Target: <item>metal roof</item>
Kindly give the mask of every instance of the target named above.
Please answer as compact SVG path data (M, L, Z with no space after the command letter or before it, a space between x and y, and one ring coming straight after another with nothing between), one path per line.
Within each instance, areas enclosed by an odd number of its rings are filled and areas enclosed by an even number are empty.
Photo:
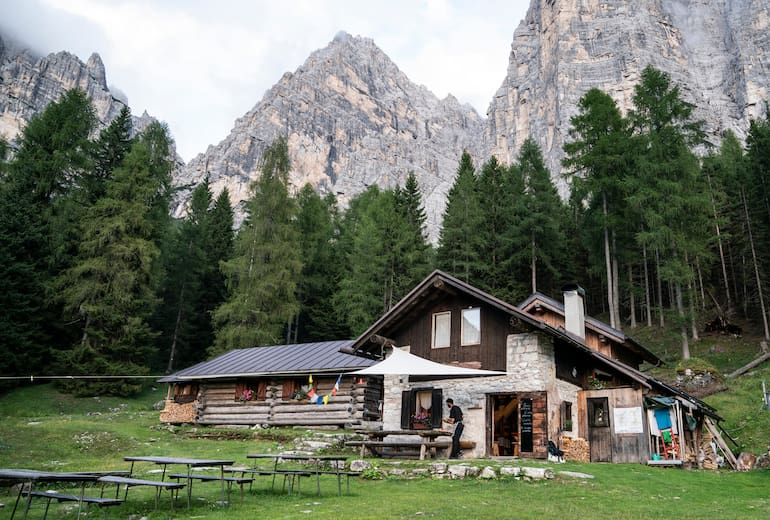
M622 332L599 320L589 316L585 316L585 320L586 326L592 328L597 332L613 338L620 343L624 343L626 347L636 351L649 363L655 365L664 364L661 359L631 337ZM538 292L536 292L525 299L518 307L523 311L534 303L541 303L558 314L565 316L564 303Z
M344 347L348 348L353 344L352 340L333 341L236 349L210 360L179 371L158 380L160 382L171 382L208 379L215 379L256 376L331 373L347 372L374 365L376 361L345 353L339 350Z

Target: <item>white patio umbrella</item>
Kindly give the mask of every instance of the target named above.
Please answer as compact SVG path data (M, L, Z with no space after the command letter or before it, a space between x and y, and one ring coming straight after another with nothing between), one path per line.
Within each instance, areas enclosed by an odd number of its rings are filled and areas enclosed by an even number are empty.
M463 377L496 376L506 375L505 372L475 369L437 363L404 351L395 347L388 357L375 365L349 373L356 375L393 375Z

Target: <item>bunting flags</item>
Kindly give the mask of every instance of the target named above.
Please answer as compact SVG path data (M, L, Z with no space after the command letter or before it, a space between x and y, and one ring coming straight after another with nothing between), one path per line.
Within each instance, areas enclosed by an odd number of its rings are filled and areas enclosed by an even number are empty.
M325 395L321 396L316 392L313 386L313 379L311 374L309 377L309 388L307 392L308 397L311 403L322 405L328 404L331 397L336 396L339 390L341 381L342 374L340 374L337 379L331 392Z

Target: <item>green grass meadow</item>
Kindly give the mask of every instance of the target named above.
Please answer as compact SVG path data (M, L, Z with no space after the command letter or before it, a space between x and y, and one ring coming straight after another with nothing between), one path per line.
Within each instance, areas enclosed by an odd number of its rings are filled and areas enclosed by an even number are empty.
M651 518L770 518L770 470L741 473L724 470L716 471L652 468L637 464L552 464L530 461L496 461L483 459L465 462L480 467L510 465L550 466L557 474L554 480L528 481L505 478L496 480L415 478L351 479L351 495L337 496L336 479L322 476L322 496L316 496L314 480L304 480L302 495L289 495L271 491L269 477L259 477L252 490L246 492L242 505L235 489L231 507L220 506L218 485L196 482L193 487L193 503L189 511L181 497L172 511L169 495L163 494L157 512L154 508L153 490L133 487L125 504L102 511L93 507L91 517L167 519L176 518L215 519L295 519L316 518L353 519L418 518L452 519L473 518L504 519L594 518L646 519ZM219 437L200 438L192 427L170 429L160 424L152 404L165 398L165 389L148 387L138 398L75 398L60 393L50 384L15 389L0 396L0 467L66 471L108 469L129 469L123 455L160 455L235 459L237 464L247 464L246 452L277 452L294 447L294 437L314 435L304 429L227 430ZM379 469L427 467L429 462L370 459ZM9 518L16 495L10 487L0 488L0 518ZM76 518L76 506L53 503L48 518ZM135 468L141 478L158 479L154 466L147 464ZM30 518L42 518L44 501L35 499ZM583 472L595 478L577 478L558 475L560 471Z

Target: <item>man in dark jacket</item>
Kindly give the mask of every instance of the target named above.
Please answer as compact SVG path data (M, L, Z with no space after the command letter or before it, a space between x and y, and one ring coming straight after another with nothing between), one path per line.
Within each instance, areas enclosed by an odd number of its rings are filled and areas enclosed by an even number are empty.
M449 417L442 420L453 426L452 443L452 447L449 459L458 459L461 453L460 446L460 439L464 430L462 409L455 405L453 399L449 398L445 401L450 410Z

